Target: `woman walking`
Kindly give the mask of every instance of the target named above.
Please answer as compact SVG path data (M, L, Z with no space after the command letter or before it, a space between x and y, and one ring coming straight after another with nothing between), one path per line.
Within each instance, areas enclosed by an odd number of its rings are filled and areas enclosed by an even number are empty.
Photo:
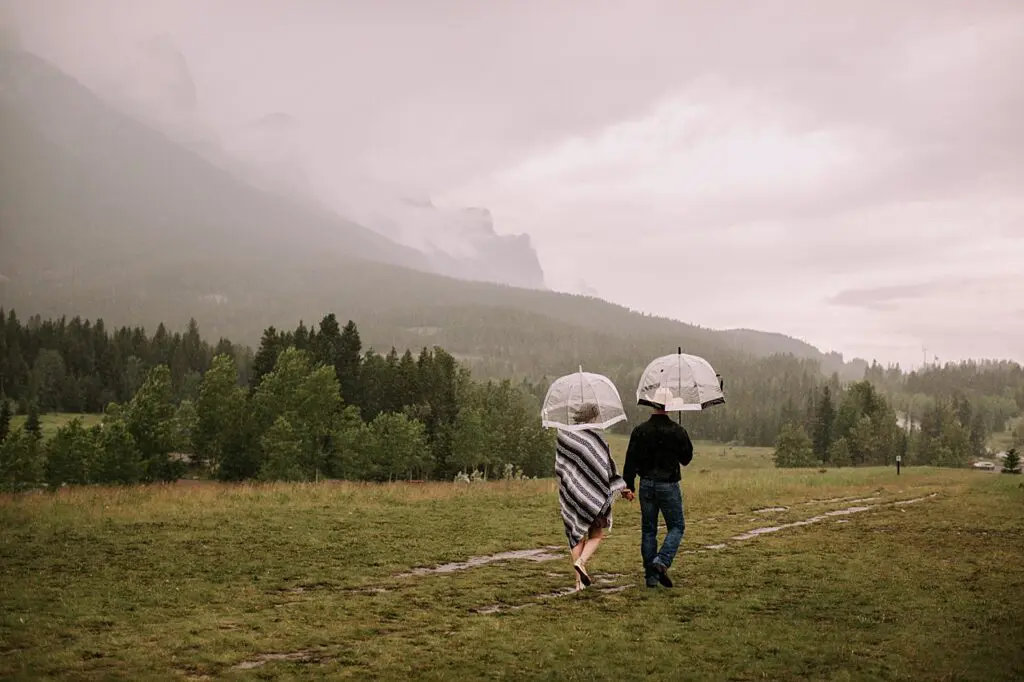
M593 583L585 565L597 549L612 526L612 506L616 492L625 491L626 483L618 474L607 443L594 429L569 430L559 429L557 435L555 470L559 481L559 498L562 517L573 560L577 591ZM599 422L600 410L596 403L585 403L573 411L573 423L577 425Z

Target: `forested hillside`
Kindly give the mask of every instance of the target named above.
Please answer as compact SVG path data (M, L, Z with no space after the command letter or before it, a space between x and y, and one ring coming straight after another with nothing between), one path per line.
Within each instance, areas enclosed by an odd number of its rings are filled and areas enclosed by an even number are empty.
M0 388L24 413L33 401L43 410L99 412L109 403L130 401L153 366L168 365L171 395L175 401L194 400L215 354L231 355L238 367L240 384L255 387L273 368L278 354L289 345L308 351L335 335L333 317L323 318L319 324L266 329L256 350L224 339L205 339L194 321L182 331L172 331L160 324L152 334L141 328L109 328L101 321L30 319L24 322L11 310L0 322ZM816 362L784 354L761 358L708 347L706 354L725 378L727 402L723 408L685 416L694 437L756 445L771 445L787 423L802 423L810 432L823 402L822 392L827 385L837 410L844 383L837 374L827 379ZM901 422L910 430L938 413L953 411L981 446L989 434L1004 430L1009 419L1020 414L1024 401L1024 370L1014 362L953 364L910 373L873 366L866 378L896 417L910 415ZM667 351L659 343L636 342L611 336L599 337L581 333L577 338L587 369L608 375L616 382L632 424L644 414L635 404L635 388L646 361ZM397 368L421 354L421 349L439 346L436 336L425 335L412 351L369 347L353 323L344 338L352 363L364 368L367 386L383 387L381 395L399 395L408 383ZM557 353L568 353L555 338L537 340L537 355L551 367L565 367L557 372L529 371L514 382L539 403L551 378L573 371ZM394 406L374 391L363 392L354 381L340 374L342 396L371 417ZM491 339L497 348L511 340Z

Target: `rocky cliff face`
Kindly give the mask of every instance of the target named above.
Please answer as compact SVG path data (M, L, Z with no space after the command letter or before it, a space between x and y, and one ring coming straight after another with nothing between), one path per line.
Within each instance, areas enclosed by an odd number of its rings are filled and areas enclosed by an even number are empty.
M178 143L204 155L216 155L220 148L220 141L213 129L203 117L199 104L197 89L190 65L168 35L158 35L139 42L132 59L125 60L119 71L112 74L102 85L100 95L111 99L111 103L132 116L156 128Z
M536 252L528 235L502 235L497 232L492 214L485 208L452 208L435 206L430 200L403 198L397 190L359 177L348 177L332 186L317 188L318 195L327 197L328 205L341 214L400 244L417 250L426 255L436 273L458 278L499 283L534 289L546 289L543 272Z
M528 235L500 235L495 232L492 215L487 209L468 208L460 211L440 211L436 233L447 232L447 239L471 248L451 253L440 248L427 253L433 262L437 263L439 272L445 272L464 279L495 282L528 288L545 289L544 275L539 260Z

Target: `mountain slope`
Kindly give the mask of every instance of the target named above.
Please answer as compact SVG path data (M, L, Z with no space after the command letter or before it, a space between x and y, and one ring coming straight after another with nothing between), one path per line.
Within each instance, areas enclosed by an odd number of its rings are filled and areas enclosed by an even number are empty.
M140 41L128 60L106 78L93 80L101 96L129 115L140 119L202 157L257 188L336 213L395 242L423 253L425 259L421 268L455 277L545 289L540 261L527 235L498 235L488 211L472 209L438 209L429 200L404 198L399 191L385 182L371 181L341 159L336 159L330 172L311 170L302 150L306 144L302 122L284 111L251 111L252 123L218 127L205 116L195 80L186 56L165 33Z
M178 268L221 257L220 267L233 267L233 260L273 259L282 267L300 268L310 244L337 257L360 257L416 267L424 265L422 255L336 216L256 190L151 129L111 109L77 83L36 57L16 51L0 51L0 179L0 266L14 288L30 287L40 275L40 262L59 269L83 260L109 264L120 259L148 258L159 268Z

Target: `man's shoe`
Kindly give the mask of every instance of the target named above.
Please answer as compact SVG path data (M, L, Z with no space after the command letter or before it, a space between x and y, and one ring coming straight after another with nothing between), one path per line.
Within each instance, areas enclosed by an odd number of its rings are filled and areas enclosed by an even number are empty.
M657 573L658 582L666 588L673 588L673 583L667 572L668 569L663 565L657 561L652 563L652 569Z

